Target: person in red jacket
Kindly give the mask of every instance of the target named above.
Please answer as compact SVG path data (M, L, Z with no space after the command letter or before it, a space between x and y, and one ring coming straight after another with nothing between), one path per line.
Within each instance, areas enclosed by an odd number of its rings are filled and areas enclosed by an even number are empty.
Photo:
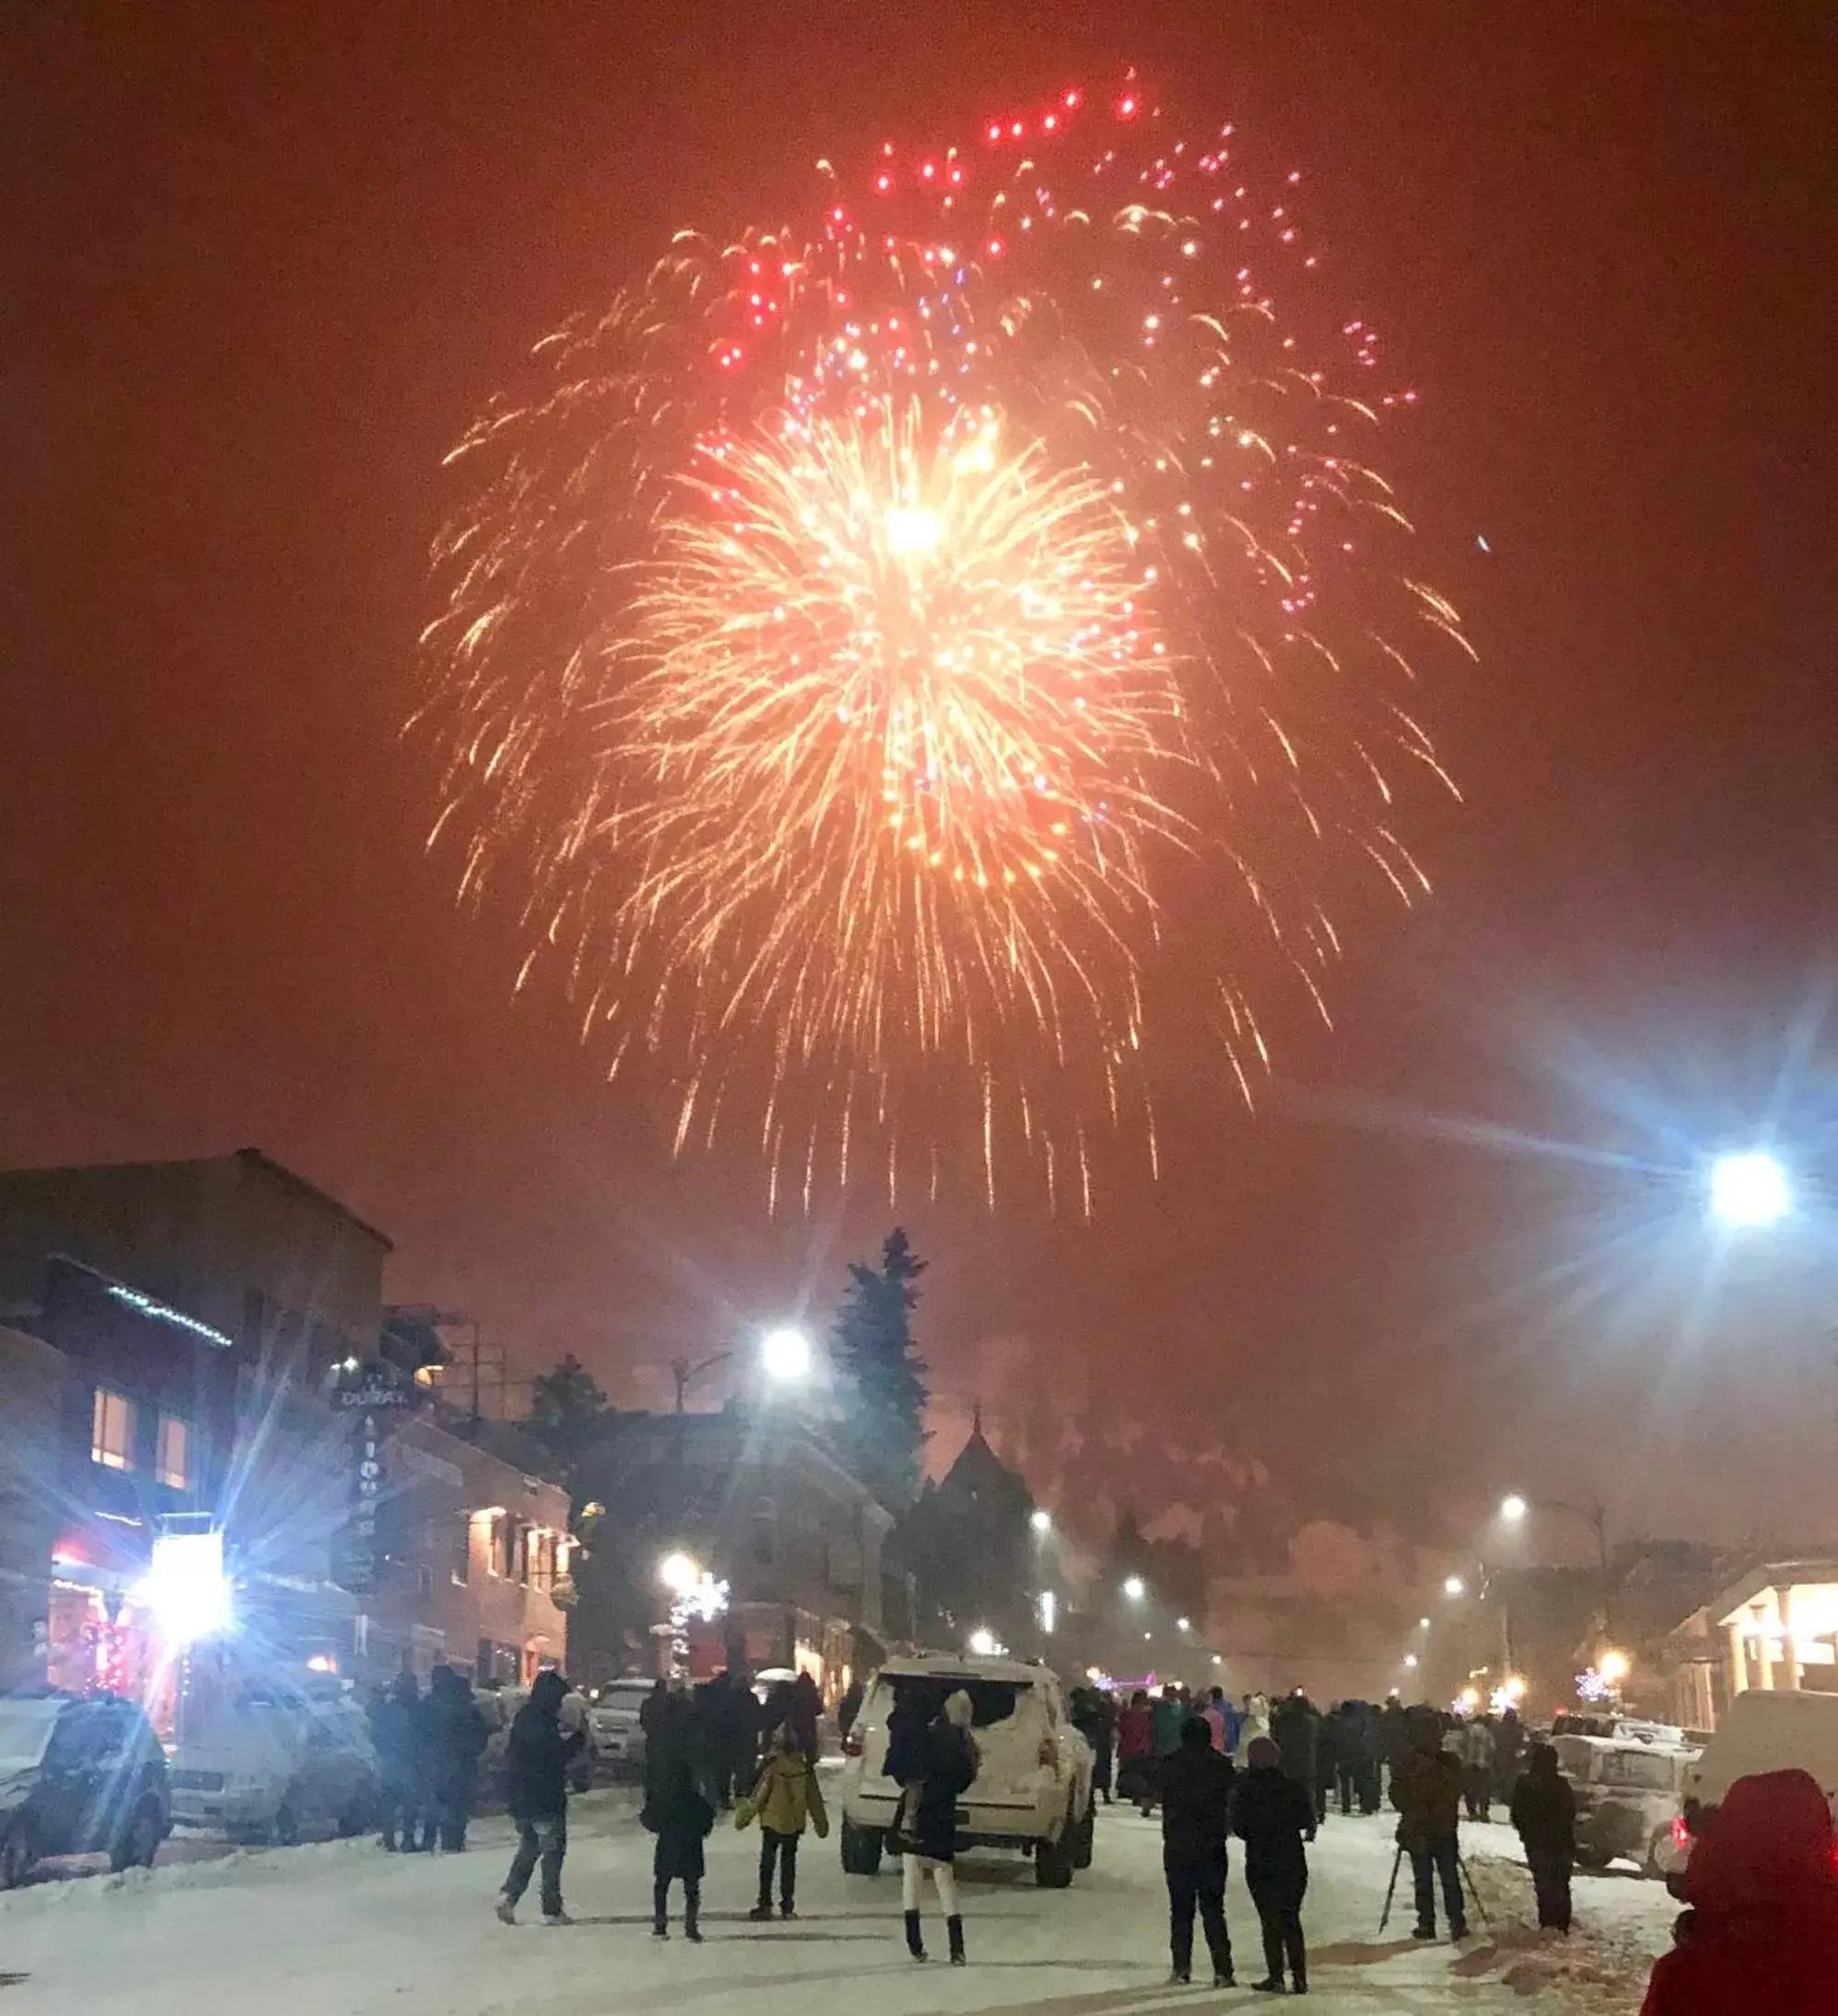
M1117 1753L1117 1794L1128 1800L1141 1800L1147 1791L1153 1776L1154 1755L1153 1711L1146 1690L1137 1689L1130 1704L1118 1716Z
M1816 1781L1804 1771L1789 1770L1746 1777L1734 1782L1686 1868L1683 1888L1691 1910L1680 1918L1675 1950L1655 1963L1642 2016L1825 2016L1838 2006L1838 1873L1831 1810Z

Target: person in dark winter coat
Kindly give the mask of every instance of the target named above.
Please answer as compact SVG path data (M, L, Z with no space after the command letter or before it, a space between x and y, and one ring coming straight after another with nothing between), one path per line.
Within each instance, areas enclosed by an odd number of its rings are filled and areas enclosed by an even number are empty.
M1336 1767L1336 1781L1340 1812L1344 1816L1352 1814L1357 1801L1363 1806L1364 1752L1365 1729L1364 1705L1356 1700L1342 1700L1331 1722Z
M685 1934L691 1942L700 1943L699 1916L702 1880L705 1872L705 1844L717 1818L713 1805L697 1790L694 1770L686 1757L672 1761L659 1794L648 1799L640 1815L641 1824L655 1834L653 1908L653 1937L667 1940L669 1891L673 1881L682 1881L685 1894Z
M1270 1733L1278 1744L1283 1773L1305 1789L1313 1802L1316 1797L1319 1716L1306 1696L1297 1690L1272 1706Z
M1071 1720L1091 1747L1094 1757L1094 1792L1107 1805L1112 1803L1116 1736L1116 1709L1111 1695L1105 1690L1094 1687L1075 1690L1071 1703Z
M1394 1693L1387 1699L1378 1717L1378 1748L1380 1760L1387 1773L1393 1773L1411 1751L1409 1715L1399 1696Z
M1382 1712L1372 1703L1362 1703L1358 1764L1358 1789L1361 1813L1366 1816L1376 1815L1382 1802Z
M1575 1803L1573 1788L1559 1772L1557 1753L1549 1745L1540 1745L1531 1750L1527 1769L1511 1794L1510 1820L1521 1841L1534 1885L1540 1928L1569 1933L1572 1922L1571 1889L1575 1841Z
M1503 1800L1510 1800L1526 1765L1526 1729L1516 1709L1509 1706L1504 1712L1495 1729L1494 1780L1495 1797Z
M808 1671L800 1671L791 1688L792 1698L790 1710L787 1717L796 1746L814 1761L820 1755L820 1725L823 1713L823 1697L816 1682ZM761 1731L762 1739L768 1732Z
M975 1708L968 1694L960 1690L950 1694L939 1717L924 1726L917 1713L897 1712L890 1720L886 1774L903 1788L896 1829L903 1856L903 1905L907 1949L915 1962L927 1959L922 1937L921 1906L923 1878L931 1873L946 1917L951 1963L962 1965L966 1959L963 1922L954 1881L955 1808L977 1776L978 1760L971 1730Z
M379 1799L381 1810L380 1844L387 1852L397 1852L399 1825L402 1849L415 1851L423 1807L421 1699L414 1673L400 1674L371 1717L372 1740L378 1761Z
M1283 1992L1285 1962L1294 1993L1307 1993L1306 1949L1300 1916L1308 1875L1305 1842L1315 1838L1315 1811L1302 1787L1282 1771L1278 1747L1270 1738L1259 1738L1248 1748L1247 1768L1239 1775L1232 1803L1232 1829L1246 1844L1246 1881L1259 1916L1267 1975L1254 1987L1265 1994Z
M1198 1910L1209 1947L1215 1989L1234 1986L1233 1957L1223 1905L1228 1869L1227 1842L1235 1770L1229 1760L1212 1748L1211 1732L1204 1719L1194 1716L1183 1725L1178 1750L1157 1766L1151 1803L1161 1806L1165 1872L1169 1902L1171 1985L1185 1985L1190 1981L1194 1919Z
M1713 1822L1694 1847L1682 1881L1689 1909L1675 1930L1676 1949L1657 1961L1649 1980L1641 2016L1831 2016L1838 1993L1838 1874L1832 1813L1819 1781L1799 1769L1743 1776L1729 1787Z
M1412 1936L1420 1940L1435 1939L1435 1886L1439 1877L1452 1940L1468 1936L1458 1847L1458 1827L1463 1790L1463 1764L1441 1747L1440 1717L1427 1710L1413 1712L1410 1723L1410 1746L1393 1771L1389 1797L1400 1815L1396 1838L1411 1861L1417 1920Z
M1313 1799L1317 1827L1325 1825L1333 1791L1340 1772L1340 1721L1337 1715L1317 1713L1315 1719L1316 1751Z
M432 1670L428 1694L420 1707L427 1805L424 1847L433 1848L438 1834L439 1846L448 1853L465 1849L467 1830L476 1801L479 1764L490 1733L465 1679L451 1666L441 1664Z
M548 1670L538 1675L510 1727L505 1757L509 1813L519 1828L519 1842L498 1907L498 1916L509 1925L540 1858L542 1907L545 1923L561 1926L570 1922L562 1901L561 1874L567 1846L567 1776L569 1761L585 1743L585 1729L568 1734L560 1729L559 1712L568 1689L560 1674Z

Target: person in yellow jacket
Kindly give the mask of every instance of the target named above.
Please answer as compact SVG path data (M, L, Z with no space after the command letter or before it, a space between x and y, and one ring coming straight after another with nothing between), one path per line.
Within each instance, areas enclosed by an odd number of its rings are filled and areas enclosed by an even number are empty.
M762 1831L758 1902L750 1915L754 1921L769 1921L773 1916L771 1898L775 1866L779 1876L779 1916L794 1919L798 1848L806 1827L814 1828L819 1839L827 1839L829 1826L814 1760L788 1725L774 1731L752 1791L736 1810L736 1826L743 1828L757 1818Z

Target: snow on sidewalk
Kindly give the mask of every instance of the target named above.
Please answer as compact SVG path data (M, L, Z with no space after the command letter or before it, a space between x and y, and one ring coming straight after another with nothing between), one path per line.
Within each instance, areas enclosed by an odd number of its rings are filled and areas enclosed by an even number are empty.
M504 1822L481 1822L464 1858L385 1857L371 1841L240 1853L216 1862L36 1886L0 1899L0 1969L29 1977L0 1990L5 2016L601 2016L622 2011L729 2016L738 1997L749 2016L859 2016L865 1999L879 2016L1137 2016L1268 2006L1250 1992L1169 1991L1158 1828L1118 1808L1101 1816L1096 1863L1068 1893L1039 1892L1025 1863L974 1859L963 1865L971 1966L911 1965L901 1946L897 1872L869 1881L842 1877L834 1843L804 1842L796 1924L749 1925L758 1835L720 1828L711 1843L703 1947L649 1936L650 1839L638 1828L630 1799L594 1799L575 1807L565 1883L574 1927L544 1928L530 1898L516 1928L499 1927L489 1909L511 1845ZM1658 1951L1673 1908L1657 1885L1578 1881L1579 1920L1591 1930L1554 1953L1523 1925L1530 1890L1524 1872L1481 1852L1504 1829L1469 1829L1464 1839L1498 1935L1462 1951L1411 1942L1408 1894L1382 1942L1376 1932L1393 1851L1389 1818L1331 1822L1315 1853L1307 1909L1316 1999L1352 2016L1488 2016L1512 2010L1614 2016L1636 2008L1645 1972L1643 1944ZM1261 1973L1256 1920L1235 1865L1228 1903L1241 1981ZM1597 1892L1613 1895L1615 1913L1595 1912ZM943 1928L932 1916L928 1938L942 1951Z

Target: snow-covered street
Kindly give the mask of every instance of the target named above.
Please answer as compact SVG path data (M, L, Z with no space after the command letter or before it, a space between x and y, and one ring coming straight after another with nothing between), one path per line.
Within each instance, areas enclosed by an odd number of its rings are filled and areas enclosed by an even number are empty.
M1262 2005L1245 1987L1228 1998L1167 1988L1158 1829L1121 1808L1102 1816L1096 1865L1068 1893L1039 1893L1026 1866L998 1858L965 1862L971 1966L912 1965L900 1946L897 1879L845 1880L832 1843L806 1841L798 1923L749 1925L757 1835L717 1830L705 1893L707 1944L655 1943L648 1931L650 1839L638 1829L629 1798L599 1794L574 1808L566 1884L574 1927L544 1928L530 1899L515 1929L498 1925L490 1908L510 1840L506 1822L481 1822L464 1858L387 1858L369 1840L255 1852L128 1875L42 1882L0 1899L0 1972L27 1977L6 1987L6 2010L119 2016L153 2010L286 2016L509 2016L697 2008L744 1994L750 2016L872 2007L888 2016L944 2011L1116 2016L1192 2002ZM1389 1819L1332 1821L1317 1848L1306 1911L1317 1995L1337 2009L1396 2015L1520 2009L1614 2012L1637 2007L1646 1955L1663 1947L1674 1908L1657 1884L1578 1876L1579 1939L1556 1952L1524 1929L1528 1891L1522 1869L1486 1859L1481 1844L1506 1847L1504 1828L1468 1828L1464 1838L1496 1927L1464 1951L1412 1946L1407 1898L1382 1942L1376 1930L1391 1856ZM1254 1916L1235 1869L1227 1899L1241 1983L1260 1975Z

